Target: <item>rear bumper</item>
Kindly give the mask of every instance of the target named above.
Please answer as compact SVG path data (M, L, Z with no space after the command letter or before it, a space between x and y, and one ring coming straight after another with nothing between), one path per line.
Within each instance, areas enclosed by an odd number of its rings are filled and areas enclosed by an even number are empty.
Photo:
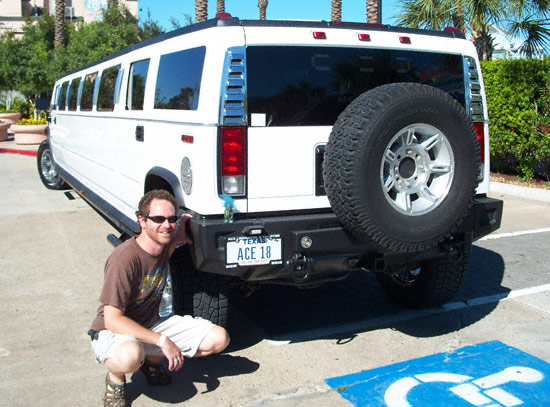
M315 274L339 274L349 271L352 264L351 260L370 253L379 253L386 259L386 263L405 263L439 256L445 253L445 246L435 247L421 253L389 253L373 241L361 241L344 229L333 212L327 213L306 214L240 219L232 223L226 223L220 218L195 218L190 221L190 232L195 243L192 248L196 268L202 271L233 276L249 281L273 280L284 279L292 274L296 259L303 258L310 259L315 265ZM235 236L248 236L261 228L263 235L279 235L283 238L282 255L282 265L227 268L225 264L226 258L225 247L227 238ZM453 234L454 241L463 246L466 251L470 251L472 242L497 230L500 226L503 205L502 201L481 195L476 197L470 212ZM304 248L301 243L304 237L308 237L312 243L310 247Z

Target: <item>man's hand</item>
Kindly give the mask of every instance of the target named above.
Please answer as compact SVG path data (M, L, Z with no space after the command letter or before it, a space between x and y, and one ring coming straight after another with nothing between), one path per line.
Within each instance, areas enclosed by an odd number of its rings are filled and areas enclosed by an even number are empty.
M170 242L169 251L170 256L172 255L178 243L188 243L192 244L193 242L189 236L187 232L187 222L193 217L188 214L182 214L179 220L178 225Z
M183 366L184 358L178 346L167 337L165 342L161 348L164 355L168 361L168 367L169 371L177 371Z

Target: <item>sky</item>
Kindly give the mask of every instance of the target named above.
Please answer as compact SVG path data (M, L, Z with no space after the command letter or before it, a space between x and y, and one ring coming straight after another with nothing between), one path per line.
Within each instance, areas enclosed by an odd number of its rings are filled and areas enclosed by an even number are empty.
M268 19L294 19L317 20L330 20L331 12L331 0L269 0L266 14ZM169 21L172 16L184 26L186 15L194 19L195 15L194 8L195 0L138 0L139 20L146 20L148 15L165 29L170 30L174 28ZM241 19L259 19L259 10L257 6L257 0L225 0L225 11ZM342 21L366 22L365 0L342 0ZM395 18L399 13L399 0L382 0L382 24L395 24ZM216 11L216 0L208 0L208 18L214 18Z

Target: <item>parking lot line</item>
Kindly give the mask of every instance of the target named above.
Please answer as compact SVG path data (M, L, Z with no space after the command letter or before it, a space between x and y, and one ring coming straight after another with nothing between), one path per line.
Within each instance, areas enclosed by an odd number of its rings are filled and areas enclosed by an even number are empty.
M525 235L542 233L546 233L550 232L550 228L543 228L539 229L530 230L513 232L506 233L494 234L488 235L478 240L480 241L487 240L491 240L509 237L513 237Z

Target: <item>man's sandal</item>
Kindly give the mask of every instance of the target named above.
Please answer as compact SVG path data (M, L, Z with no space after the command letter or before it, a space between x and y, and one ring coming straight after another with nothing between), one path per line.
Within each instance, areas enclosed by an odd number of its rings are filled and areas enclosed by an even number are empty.
M111 380L108 372L105 380L106 386L106 390L104 400L104 407L126 407L125 389L126 383L116 383Z
M163 385L167 385L171 383L171 378L169 374L165 371L163 366L159 362L158 364L154 364L146 360L140 369L145 376L149 384L154 386Z

